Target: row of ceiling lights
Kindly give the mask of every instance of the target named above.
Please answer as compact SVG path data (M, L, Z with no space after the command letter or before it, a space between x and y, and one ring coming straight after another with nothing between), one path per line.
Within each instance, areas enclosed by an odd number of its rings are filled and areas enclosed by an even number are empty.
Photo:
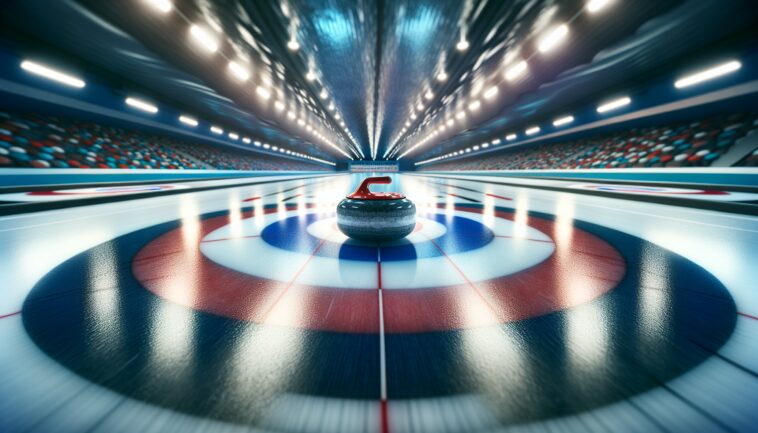
M462 99L458 105L461 109L452 114L429 132L427 136L405 150L398 158L399 159L405 156L431 140L453 128L456 122L464 124L468 112L478 112L483 102L477 98L466 104ZM552 51L563 43L569 34L568 22L552 26L537 42L537 49L540 54L546 54ZM528 58L517 58L517 56L506 56L505 67L502 77L506 82L514 82L525 76L528 72ZM402 146L401 142L410 137L405 135L419 115L412 111L399 135L385 153L385 157L392 157L399 152ZM599 12L615 0L587 0L585 4L585 10L592 14ZM502 82L498 77L497 81L482 92L482 98L486 101L492 101L499 92L499 87ZM456 45L456 51L466 51L470 45L462 32L461 38ZM443 63L436 75L436 80L443 83L449 78ZM428 88L423 96L430 101L434 96ZM419 112L425 108L420 102L415 108ZM572 20L578 18L578 13ZM424 121L420 126L429 122Z
M678 89L686 88L716 78L723 76L741 69L741 62L735 60L731 60L682 77L678 79L674 82L674 87ZM494 138L494 140L460 150L451 152L437 157L418 162L414 165L423 165L454 157L460 156L489 148L489 147L498 145L502 142L500 138ZM611 112L631 104L632 100L629 96L622 96L598 105L595 110L599 114ZM566 115L556 118L552 123L553 127L561 127L572 123L576 120L573 115ZM536 125L526 128L523 135L527 136L533 136L541 132L540 126ZM518 133L512 132L505 136L505 141L512 142L519 138Z
M192 40L199 46L209 53L217 53L220 48L220 42L215 34L202 25L191 23L189 19L180 13L179 14L190 26L189 34ZM293 106L287 113L287 118L318 138L325 144L350 159L354 158L326 137L323 132L319 131L307 120L302 115L298 117L296 113L297 109ZM232 60L222 53L221 54L228 62L228 71L236 79L241 82L247 82L252 76L247 59ZM267 101L272 98L271 79L267 76L263 76L261 84L256 86L255 92L262 100ZM344 121L336 111L336 107L332 102L328 107L330 111L335 112L334 118L353 142L355 149L350 146L346 147L357 154L361 154L360 148L355 144L355 140L347 129ZM174 9L173 3L169 0L143 0L160 12L167 13ZM273 105L277 112L284 112L286 105L280 89ZM310 67L305 80L314 81L318 78ZM328 99L328 93L323 87L319 95L322 100ZM288 47L295 50L299 49L299 44L295 45L291 39Z
M81 89L86 86L86 82L82 79L70 74L32 60L25 60L21 62L21 68L28 72L72 87ZM334 162L324 160L313 156L266 144L261 145L260 141L255 141L254 145L269 150L300 158L314 161L334 166ZM130 96L125 98L125 102L128 106L150 114L158 114L159 108L152 103L136 97ZM199 126L199 121L194 117L187 115L180 115L178 118L179 122L193 128ZM214 125L208 129L212 134L221 135L225 132L221 127ZM227 137L235 142L240 139L239 133L233 132L229 132ZM242 141L246 144L251 144L251 139L243 136Z

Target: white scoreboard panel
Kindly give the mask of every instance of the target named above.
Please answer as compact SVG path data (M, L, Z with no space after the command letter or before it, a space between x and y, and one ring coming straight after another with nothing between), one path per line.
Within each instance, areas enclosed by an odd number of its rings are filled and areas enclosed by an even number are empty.
M359 161L357 162L353 162L349 164L349 170L352 172L399 172L399 163L396 161Z

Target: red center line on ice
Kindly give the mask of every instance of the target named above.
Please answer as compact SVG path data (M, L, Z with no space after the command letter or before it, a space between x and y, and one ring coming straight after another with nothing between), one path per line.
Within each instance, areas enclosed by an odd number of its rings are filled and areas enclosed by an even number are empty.
M381 250L379 246L377 249L377 273L378 295L379 317L380 370L380 433L389 433L388 411L387 398L386 367L385 329L384 324L383 306L382 283Z
M487 196L504 200L511 201L512 201L512 199L507 197L497 195L489 193L486 193L485 196Z
M247 236L227 237L223 238L206 240L202 240L201 243L207 243L223 241L240 239L249 238L257 238L261 236L259 235L245 235Z
M255 196L253 197L247 198L241 201L246 202L251 202L262 198L259 196Z
M754 320L758 320L758 317L753 315L741 312L737 312L737 314Z
M264 323L272 311L285 294L295 283L295 282L318 252L322 247L331 235L330 234L319 242L319 243L313 250L310 255L297 271L293 277L281 291L281 292L272 303L270 307L264 312L262 323Z
M500 238L507 238L519 240L523 240L530 241L548 243L555 243L551 240L545 240L530 238L526 238L513 236L505 235L496 235L493 237Z
M21 312L20 310L15 312L2 315L0 315L0 319L1 319L14 316L20 314Z
M481 292L474 283L470 280L468 278L447 253L430 237L425 235L425 236L448 261L451 265L456 271L464 280L477 294L492 312L495 317L498 317L497 311Z

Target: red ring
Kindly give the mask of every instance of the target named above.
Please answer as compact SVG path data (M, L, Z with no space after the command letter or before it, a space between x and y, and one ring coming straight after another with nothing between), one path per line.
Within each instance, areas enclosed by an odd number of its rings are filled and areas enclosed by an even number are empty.
M590 302L611 290L623 277L626 270L625 262L618 251L599 237L572 226L560 230L556 222L529 216L528 225L549 235L555 241L555 251L548 259L526 270L495 279L469 284L420 289L398 289L382 290L384 324L386 333L409 333L447 330L493 325L532 318ZM318 330L351 333L379 333L379 296L377 290L321 287L294 285L249 275L226 268L204 257L199 248L199 242L208 233L229 223L228 215L200 221L199 234L183 235L182 227L163 234L145 246L135 257L132 268L134 274L144 287L165 300L191 308L239 320ZM513 213L496 211L496 217L513 220ZM457 210L480 213L481 209L456 206ZM276 208L263 210L265 214L277 212Z

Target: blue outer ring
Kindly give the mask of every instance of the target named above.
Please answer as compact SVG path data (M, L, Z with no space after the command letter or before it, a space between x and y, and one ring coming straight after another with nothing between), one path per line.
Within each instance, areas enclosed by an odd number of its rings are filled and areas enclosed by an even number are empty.
M503 390L486 395L491 405L500 409L499 422L508 425L571 415L623 400L660 386L697 366L719 350L732 334L736 321L736 306L727 289L709 272L686 258L640 238L596 224L575 220L574 226L604 239L618 250L627 263L627 273L617 287L592 303L604 312L605 320L597 325L610 336L601 369L572 368L566 344L567 328L574 319L584 320L579 307L493 327L515 338L523 365L513 366L507 359L481 358L474 375L465 365L465 337L482 338L477 329L386 335L387 373L389 400L428 398L483 392L481 375L486 371L489 390ZM269 401L284 392L352 399L380 400L378 334L348 334L296 329L302 357L289 368L286 384L230 364L230 357L251 329L273 329L174 305L192 316L192 337L188 362L165 363L150 355L155 343L150 323L157 309L166 307L166 302L141 286L130 271L133 257L151 240L182 225L178 220L148 227L110 240L70 258L43 277L26 297L21 314L26 332L43 352L80 376L132 398L193 415L255 425L263 419ZM652 343L644 344L647 337L639 309L642 290L654 290L667 299L666 323ZM116 297L120 314L113 326L97 328L90 297L107 292ZM117 258L118 278L113 288L95 290L91 284L93 265ZM642 257L667 265L670 277L660 281L660 286L641 288L647 271ZM122 334L118 345L108 339L115 328ZM530 211L531 216L554 220L552 215ZM205 219L229 214L217 212L201 216ZM506 207L496 210L514 212Z

